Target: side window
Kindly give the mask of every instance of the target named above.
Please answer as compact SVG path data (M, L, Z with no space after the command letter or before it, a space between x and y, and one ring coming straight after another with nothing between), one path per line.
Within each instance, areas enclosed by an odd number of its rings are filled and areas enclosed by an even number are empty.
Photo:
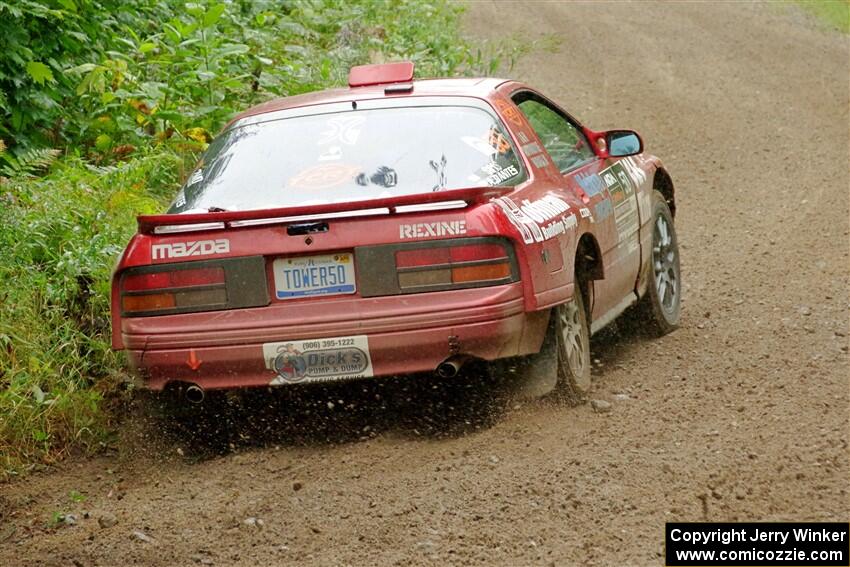
M586 162L595 156L584 137L574 125L552 109L534 99L528 99L518 102L518 106L540 138L544 146L562 173Z

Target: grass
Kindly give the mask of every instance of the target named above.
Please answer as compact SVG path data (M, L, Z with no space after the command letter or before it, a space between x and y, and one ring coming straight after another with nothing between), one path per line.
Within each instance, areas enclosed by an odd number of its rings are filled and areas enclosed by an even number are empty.
M846 34L850 34L850 0L797 0L797 4L829 26L839 30Z
M110 274L116 258L135 230L135 215L161 211L179 186L202 143L173 139L151 139L113 165L99 167L70 148L12 155L0 141L0 480L41 464L55 462L76 451L93 452L109 444L128 389L122 354L110 350ZM351 3L322 0L336 11L332 22L319 13L309 35L312 49L324 54L321 77L308 72L293 92L344 84L349 65L386 60L415 59L419 76L497 73L501 61L511 62L534 46L511 39L495 45L474 48L460 38L460 8L448 1L407 0L390 3L368 1ZM336 48L342 33L346 39L346 49ZM371 27L354 25L366 18ZM232 112L247 106L242 100ZM311 9L319 2L300 4Z
M49 175L38 179L12 179L0 186L0 310L0 465L5 470L16 470L22 463L53 462L75 448L94 449L106 442L112 420L104 402L118 392L123 381L121 358L109 348L109 280L113 262L133 231L135 214L160 210L177 180L183 162L175 152L152 150L146 155L109 168L95 168L78 159L60 160Z

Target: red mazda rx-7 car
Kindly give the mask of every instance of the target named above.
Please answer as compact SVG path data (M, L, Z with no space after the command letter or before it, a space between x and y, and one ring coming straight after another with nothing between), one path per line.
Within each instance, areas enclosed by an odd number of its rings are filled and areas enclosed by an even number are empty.
M308 383L434 371L446 377L456 374L465 361L528 357L526 376L581 399L590 387L589 337L634 304L657 334L669 333L679 322L681 281L674 222L675 204L672 180L657 157L645 154L640 136L629 130L592 131L535 89L515 81L496 79L413 80L412 62L353 67L347 88L273 100L240 113L213 141L165 215L143 216L115 271L112 290L113 348L125 349L142 386L155 391L178 386L190 401L202 401L206 390Z

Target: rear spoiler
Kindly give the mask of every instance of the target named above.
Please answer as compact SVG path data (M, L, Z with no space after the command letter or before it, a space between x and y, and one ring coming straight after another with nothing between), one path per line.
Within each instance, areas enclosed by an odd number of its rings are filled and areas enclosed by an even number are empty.
M472 204L484 203L513 191L514 187L477 187L365 200L330 204L238 211L178 214L142 215L137 217L139 233L146 234L165 232L187 232L195 230L213 230L255 224L271 224L307 220L296 217L313 217L338 218L350 216L366 216L374 214L390 214L403 212L412 206L457 202L465 202L467 207ZM170 230L155 230L167 226Z

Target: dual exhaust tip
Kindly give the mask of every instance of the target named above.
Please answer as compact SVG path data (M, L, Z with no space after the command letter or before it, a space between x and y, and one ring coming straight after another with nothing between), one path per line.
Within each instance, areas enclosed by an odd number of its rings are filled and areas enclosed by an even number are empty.
M442 378L452 378L458 375L467 358L464 357L452 357L439 364L436 369L436 374ZM203 403L205 396L205 390L196 384L191 384L184 390L184 397L187 402L191 404L196 405Z
M205 397L205 393L203 389L199 386L195 384L191 384L185 389L184 396L187 402L195 405L200 404L204 401Z
M436 374L442 378L452 378L458 375L467 358L462 356L456 356L448 359L438 365L436 369Z

